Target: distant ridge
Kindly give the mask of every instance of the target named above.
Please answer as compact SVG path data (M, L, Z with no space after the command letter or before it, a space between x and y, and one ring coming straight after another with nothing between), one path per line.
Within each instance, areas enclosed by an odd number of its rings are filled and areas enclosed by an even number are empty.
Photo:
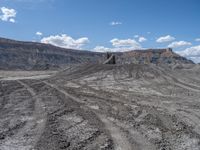
M33 42L27 42L12 40L10 39L0 38L0 69L9 70L15 69L32 70L58 69L70 64L89 63L103 63L106 58L106 53L93 52L89 51L81 50L67 49L58 47L48 44L39 43ZM150 49L146 50L136 50L127 52L123 52L113 53L116 57L116 64L129 64L133 63L142 64L147 64L151 63L156 64L193 64L193 62L173 52L172 49Z
M22 69L29 70L33 69L37 70L50 69L57 69L63 67L68 64L81 63L99 63L100 59L101 59L103 54L101 53L86 51L80 50L66 49L54 46L53 45L40 43L30 42L17 41L3 38L0 38L0 69Z
M176 63L183 64L194 64L194 62L173 52L171 48L167 48L165 49L155 49L137 50L131 51L122 53L118 61L120 61L123 63L132 63L147 64L151 63L156 64L178 64Z

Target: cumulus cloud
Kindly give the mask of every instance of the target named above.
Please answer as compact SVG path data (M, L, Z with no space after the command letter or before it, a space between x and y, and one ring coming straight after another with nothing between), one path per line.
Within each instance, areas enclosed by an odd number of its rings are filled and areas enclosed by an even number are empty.
M134 35L134 38L139 39L137 40L141 43L147 41L147 39L145 37L137 35Z
M43 35L43 33L38 31L37 33L36 31L36 35L41 36Z
M194 46L186 49L182 51L178 51L176 52L182 56L186 57L192 60L197 63L199 63L200 61L200 45L196 46Z
M173 42L167 46L171 48L176 48L186 46L188 46L193 45L189 42L183 41L176 41L174 42Z
M116 38L114 39L113 39L109 42L111 42L113 47L111 48L106 47L102 46L96 46L93 50L93 51L102 52L122 52L138 49L142 49L141 45L133 39L121 39L121 40Z
M14 23L15 21L15 19L13 18L15 18L17 13L15 9L10 9L5 7L1 7L0 9L1 11L0 20L5 21L11 22Z
M110 48L102 46L96 46L93 50L93 51L98 52L124 52L128 51L135 50L134 48L130 47L114 47ZM143 48L138 48L141 49Z
M98 52L108 52L112 51L112 48L108 48L103 46L96 46L93 50L93 51Z
M141 45L133 39L123 39L121 40L116 38L114 39L113 39L110 41L114 47L119 47L117 48L122 47L131 47L132 49L136 49L141 48Z
M109 24L112 26L122 25L122 22L114 21L113 21Z
M15 23L15 19L12 18L8 20L11 21L9 22Z
M200 42L200 38L198 38L194 40L197 42Z
M42 38L41 41L43 43L50 44L60 47L65 48L80 49L86 44L89 43L89 39L87 37L83 37L78 39L74 39L71 37L65 34L61 34L63 35L50 35L52 36Z
M139 35L134 35L134 38L139 38Z
M160 37L155 41L159 43L170 42L174 40L175 40L175 38L169 35L161 37Z
M144 37L139 37L138 41L140 42L144 42L148 40Z

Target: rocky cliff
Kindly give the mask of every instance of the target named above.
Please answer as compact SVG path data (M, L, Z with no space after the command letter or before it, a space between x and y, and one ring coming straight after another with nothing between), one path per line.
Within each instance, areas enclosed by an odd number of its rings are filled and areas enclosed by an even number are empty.
M117 62L128 64L132 63L141 64L150 64L148 63L159 64L192 64L194 63L190 60L186 59L186 58L179 55L173 52L172 49L168 48L166 49L153 49L141 50L137 50L121 53L117 54L119 55Z
M60 48L55 46L46 44L30 42L25 42L17 41L1 38L0 39L0 69L24 69L28 70L33 69L40 69L59 68L65 66L66 64L77 63L98 63L102 57L103 54L94 52L77 50Z

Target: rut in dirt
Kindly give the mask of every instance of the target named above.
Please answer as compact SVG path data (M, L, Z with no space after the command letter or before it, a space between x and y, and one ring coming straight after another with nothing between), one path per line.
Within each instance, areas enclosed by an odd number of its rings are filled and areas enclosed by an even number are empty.
M44 109L42 104L40 98L39 99L33 89L26 84L21 81L17 81L18 83L22 85L24 90L26 90L31 94L31 98L34 102L34 107L33 105L34 111L33 109L32 115L26 116L20 116L25 122L24 126L23 126L17 130L16 134L15 134L10 137L5 138L5 140L0 145L0 149L5 150L9 149L10 150L30 149L33 149L37 143L45 127L46 117ZM21 99L16 99L19 100Z

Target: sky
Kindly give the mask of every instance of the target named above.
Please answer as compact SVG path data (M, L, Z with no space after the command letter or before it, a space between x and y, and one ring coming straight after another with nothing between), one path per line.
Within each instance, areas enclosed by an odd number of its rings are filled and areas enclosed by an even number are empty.
M102 52L108 51L112 51L116 52L121 51L127 51L137 49L160 48L172 48L175 52L196 62L200 62L200 0L0 0L0 37L8 38L17 40L47 43L61 47Z

